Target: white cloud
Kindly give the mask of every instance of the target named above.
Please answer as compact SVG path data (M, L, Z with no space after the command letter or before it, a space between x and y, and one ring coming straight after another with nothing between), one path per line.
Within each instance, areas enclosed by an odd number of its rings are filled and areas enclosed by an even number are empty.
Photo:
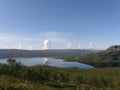
M39 38L43 40L47 39L51 41L52 42L61 43L66 41L67 39L66 38L67 34L63 33L65 34L57 32L56 32L42 32L34 36L37 38Z
M53 46L52 45L60 44L58 45L62 44L61 45L65 42L67 41L67 33L66 35L62 33L56 32L42 32L40 33L35 35L29 36L24 36L9 34L4 33L0 33L0 42L2 42L2 46L0 46L1 49L1 47L4 48L18 48L16 49L20 48L23 48L23 47L24 46L24 50L25 49L29 49L29 45L31 45L32 49L42 49L43 41L45 40L49 40L51 43L52 49L53 48L55 47ZM21 45L19 44L24 45L21 47L22 46L19 46ZM65 46L61 46L61 48L63 47Z
M48 49L49 47L49 40L44 40L43 45L44 43L43 49Z
M27 36L18 35L7 33L0 33L0 39L1 45L0 43L0 48L5 48L12 49L10 48L14 49L12 48L17 49L30 49L28 50L35 49L43 49L43 41L46 40L50 41L50 48L53 49L62 49L60 48L64 49L63 48L65 49L67 44L67 48L70 48L68 49L72 48L76 49L77 48L81 48L81 45L79 43L81 39L79 41L79 38L75 38L75 36L73 39L73 35L71 33L67 33L55 32L51 31L53 32L41 32L33 35ZM85 41L82 43L82 47L83 46L82 48L86 48L88 49L88 44L87 46L88 41L89 40ZM90 42L89 45L89 49L94 48L96 48L93 43L94 42ZM96 45L99 48L104 48L105 46L105 45L103 46L100 45L99 47ZM113 45L112 41L110 44L109 42L109 45ZM107 46L108 48L108 44L106 44L106 48ZM73 43L68 43L71 42Z
M28 50L32 50L32 46L30 44Z
M56 37L57 35L57 37L62 33L56 32L42 32L38 34L37 33L36 37L40 37L44 38L49 37Z
M90 50L91 49L94 48L93 42L90 42L89 45Z
M72 43L68 43L70 44L67 44L67 49L71 49L72 47Z
M0 33L0 41L11 42L11 41L15 41L24 40L25 41L29 40L33 40L33 38L27 37L22 37L10 34L2 33Z
M78 48L81 49L81 44L78 44Z

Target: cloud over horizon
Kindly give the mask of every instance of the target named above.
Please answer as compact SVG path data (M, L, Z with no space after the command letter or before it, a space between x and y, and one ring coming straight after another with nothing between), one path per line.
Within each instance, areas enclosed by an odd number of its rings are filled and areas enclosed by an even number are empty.
M61 45L67 41L67 34L63 33L65 34L58 32L40 32L40 33L30 36L19 36L21 35L17 36L19 35L15 35L8 33L0 33L0 42L2 42L2 44L1 48L5 48L7 47L11 48L13 48L17 47L15 48L19 47L20 44L22 44L24 49L26 49L30 46L35 49L35 48L37 49L39 49L37 48L42 49L43 45L43 41L46 40L48 40L52 43L53 47L51 48L57 47L53 45L55 44L53 43L57 44L61 44ZM5 46L7 46L5 47L3 46Z
M78 41L78 38L72 38L72 35L74 34L68 33L56 32L50 31L52 32L39 32L39 33L27 36L28 35L20 35L8 33L0 33L0 42L2 42L0 46L0 48L5 49L3 48L8 48L12 49L15 48L20 49L18 48L27 49L43 49L44 43L43 44L44 40L48 40L50 43L50 48L53 49L64 49L68 48L79 49L85 48L83 49L88 48L94 48L93 43L94 42L90 42L89 45L87 44L89 41L85 41L82 43L79 39ZM111 45L107 45L104 47L99 47L99 49L101 49L109 46ZM71 44L68 43L71 42ZM85 42L87 43L83 43ZM79 44L80 42L81 44ZM22 44L22 48L21 46ZM81 46L82 45L82 48Z

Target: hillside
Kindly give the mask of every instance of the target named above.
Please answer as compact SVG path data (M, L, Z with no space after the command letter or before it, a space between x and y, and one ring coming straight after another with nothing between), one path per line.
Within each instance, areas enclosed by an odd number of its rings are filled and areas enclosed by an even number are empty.
M105 62L109 61L107 62L111 61L115 62L116 61L120 61L120 46L112 46L107 49L103 51L96 53L90 54L82 58L86 58L83 60L88 59L89 56L89 61L91 61L100 62L98 61L103 62L104 61Z
M70 61L74 61L86 63L90 64L96 67L101 67L110 66L115 67L120 66L120 46L118 45L114 45L116 46L112 46L107 49L100 52L97 52L86 55L82 57L76 58L67 58L64 60Z
M58 58L67 57L72 57L70 56L75 57L82 56L90 53L94 51L89 50L85 50L73 49L58 49L60 50L55 49L51 50L53 49L47 50L24 50L10 49L1 49L0 52L0 58L4 58L15 57L54 57Z
M69 68L58 68L46 66L30 66L30 67L22 65L20 62L17 62L13 59L8 59L8 64L0 64L0 90L120 90L120 74L119 70L120 68L110 68L92 69L87 69Z

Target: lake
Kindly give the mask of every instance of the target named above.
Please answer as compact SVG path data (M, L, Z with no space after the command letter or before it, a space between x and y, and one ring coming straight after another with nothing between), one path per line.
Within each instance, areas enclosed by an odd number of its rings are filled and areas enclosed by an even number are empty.
M46 63L49 65L47 66L51 66L63 68L93 68L93 66L86 64L75 62L69 62L63 60L63 59L49 58L45 58L37 57L35 58L13 58L17 61L19 61L23 64L27 66L42 65ZM3 58L5 59L0 59L0 63L8 63L6 62L7 58Z

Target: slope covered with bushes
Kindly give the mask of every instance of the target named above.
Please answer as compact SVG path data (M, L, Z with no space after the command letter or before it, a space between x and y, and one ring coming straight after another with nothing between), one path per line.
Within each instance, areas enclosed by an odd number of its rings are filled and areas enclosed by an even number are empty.
M116 45L117 46L112 46L109 48L100 52L94 53L89 54L78 58L74 57L70 57L64 59L67 61L74 61L86 63L94 66L95 67L119 67L120 65L120 46Z
M16 60L10 59L8 60L8 64L0 64L0 89L3 90L119 90L120 88L120 71L119 73L120 68L111 68L93 69L86 69L68 68L58 68L46 66L35 66L27 67L23 65L19 62L14 61Z

